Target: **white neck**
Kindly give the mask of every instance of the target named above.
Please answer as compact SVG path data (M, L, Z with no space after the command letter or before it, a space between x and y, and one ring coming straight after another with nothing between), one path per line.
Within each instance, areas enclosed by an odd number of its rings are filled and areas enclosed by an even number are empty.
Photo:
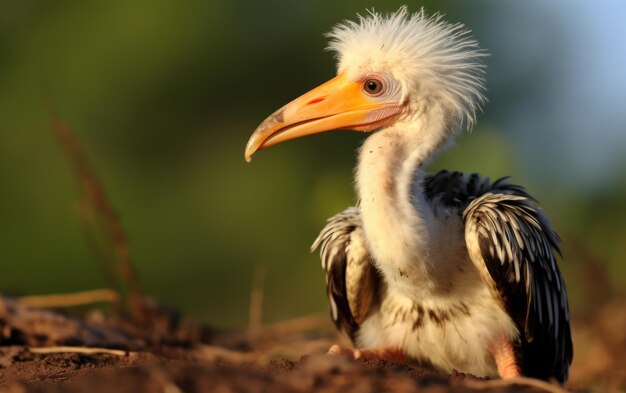
M448 124L441 115L435 118L422 115L421 118L410 123L398 124L386 129L378 131L367 139L361 148L357 170L356 183L364 229L369 246L377 266L389 281L392 277L402 288L402 281L406 281L407 290L414 291L416 282L423 282L426 287L436 284L432 282L431 245L433 214L430 207L425 201L421 186L421 181L425 173L422 167L446 140L449 133Z

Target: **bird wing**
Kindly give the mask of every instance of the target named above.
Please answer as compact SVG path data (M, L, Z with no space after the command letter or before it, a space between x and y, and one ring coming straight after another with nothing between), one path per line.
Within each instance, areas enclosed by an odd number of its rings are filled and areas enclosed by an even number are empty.
M471 259L481 276L503 308L511 317L520 332L520 342L514 345L524 374L546 379L555 377L562 382L566 379L573 354L566 287L555 259L555 252L560 254L558 237L547 218L536 205L534 200L522 187L510 184L506 178L490 183L488 178L482 179L476 174L471 175L443 171L424 180L424 189L433 206L443 206L461 213L465 229L466 244Z
M378 298L379 275L372 264L371 258L366 247L359 210L355 207L350 207L330 218L312 246L312 251L319 247L322 266L326 274L327 293L330 305L332 319L338 328L347 332L353 340L358 327L366 318Z

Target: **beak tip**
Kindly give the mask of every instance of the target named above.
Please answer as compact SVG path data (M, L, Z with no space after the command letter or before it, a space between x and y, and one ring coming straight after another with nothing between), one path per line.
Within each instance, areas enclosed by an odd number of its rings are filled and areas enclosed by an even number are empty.
M254 137L255 136L251 137L246 146L244 153L244 158L247 163L249 163L252 161L252 157L257 150L254 145Z

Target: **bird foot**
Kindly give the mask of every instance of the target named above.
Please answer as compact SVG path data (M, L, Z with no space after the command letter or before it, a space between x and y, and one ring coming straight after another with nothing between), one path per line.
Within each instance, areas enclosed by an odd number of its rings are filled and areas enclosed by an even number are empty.
M339 346L340 345L333 345L328 351L328 355L339 356L346 356L353 359L378 360L387 360L397 362L405 361L405 356L402 350L394 348L389 348L385 347L381 348L375 348L357 349Z
M521 372L516 360L514 349L510 341L503 337L494 342L491 347L491 351L496 363L500 377L504 379L512 378L521 376Z

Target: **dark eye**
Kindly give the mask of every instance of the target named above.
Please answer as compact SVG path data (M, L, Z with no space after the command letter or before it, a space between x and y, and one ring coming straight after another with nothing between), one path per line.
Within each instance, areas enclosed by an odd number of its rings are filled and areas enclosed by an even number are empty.
M382 81L377 79L367 79L366 81L365 79L363 86L364 90L367 94L375 96L381 94L384 86Z

